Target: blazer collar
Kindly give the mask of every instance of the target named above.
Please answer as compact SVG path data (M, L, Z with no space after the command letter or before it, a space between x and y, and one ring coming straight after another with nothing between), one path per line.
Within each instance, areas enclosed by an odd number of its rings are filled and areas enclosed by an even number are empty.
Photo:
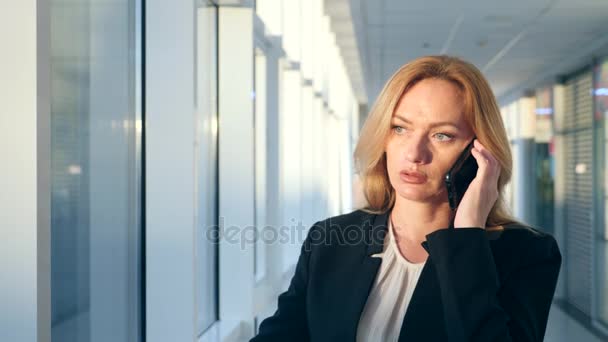
M440 289L435 266L430 256L429 256L422 270L411 299L402 321L399 339L400 342L421 340L424 335L424 340L431 341L447 341L447 336L445 330L440 327L444 327L444 316Z
M430 255L424 266L401 325L399 342L422 336L440 336L443 331L429 332L428 326L430 322L443 321L443 315L440 296L440 290ZM356 277L352 283L353 293L350 310L346 310L350 315L347 319L349 325L348 332L348 340L355 340L359 321L382 261L381 258L371 257L375 254L382 253L384 245L384 239L388 231L388 220L389 212L375 216L371 225L364 227L365 234L370 237ZM423 243L424 249L428 247Z
M380 266L382 259L371 256L383 252L384 237L388 231L387 226L388 213L389 212L371 217L369 221L363 223L363 228L365 239L365 249L360 262L359 267L351 284L352 292L351 300L349 300L350 307L345 311L346 315L347 332L347 336L345 340L356 340L356 335L359 322L362 313Z
M370 237L369 242L367 245L367 253L366 253L368 257L382 252L383 250L385 237L388 232L388 220L389 212L387 212L382 214L376 215L370 229L366 233Z

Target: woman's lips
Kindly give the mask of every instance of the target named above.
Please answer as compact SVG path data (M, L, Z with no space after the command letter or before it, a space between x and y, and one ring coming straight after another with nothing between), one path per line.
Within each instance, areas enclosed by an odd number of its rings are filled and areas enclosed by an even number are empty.
M414 184L421 184L426 182L427 177L422 173L415 171L404 171L400 172L400 179L404 182Z

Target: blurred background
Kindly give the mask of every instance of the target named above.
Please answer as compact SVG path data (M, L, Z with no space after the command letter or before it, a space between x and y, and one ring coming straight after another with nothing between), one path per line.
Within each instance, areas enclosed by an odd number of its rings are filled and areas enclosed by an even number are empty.
M0 189L0 341L106 342L149 341L245 341L254 335L260 322L275 311L277 297L289 284L306 230L316 221L362 207L352 155L360 129L383 84L403 64L418 56L449 53L472 62L487 76L498 100L514 154L514 177L507 190L508 201L516 218L556 236L564 258L545 341L608 341L608 193L606 119L608 112L608 2L599 0L423 0L48 0L0 0Z

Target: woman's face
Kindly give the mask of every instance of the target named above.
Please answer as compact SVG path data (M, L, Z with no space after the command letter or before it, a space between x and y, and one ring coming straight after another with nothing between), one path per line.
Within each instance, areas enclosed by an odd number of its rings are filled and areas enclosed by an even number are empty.
M412 201L437 203L447 200L443 179L447 172L467 145L474 137L473 131L465 121L463 111L464 106L461 94L457 86L448 81L436 79L424 79L416 84L401 97L391 118L391 130L385 147L389 179L398 196Z

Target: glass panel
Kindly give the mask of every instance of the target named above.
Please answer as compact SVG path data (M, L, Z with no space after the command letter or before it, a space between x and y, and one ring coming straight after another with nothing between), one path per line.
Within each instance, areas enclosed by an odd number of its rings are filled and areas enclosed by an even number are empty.
M608 161L606 154L608 152L607 127L605 121L608 116L608 59L595 68L594 103L594 110L596 146L596 150L600 153L596 159L598 162L596 167L598 187L600 193L599 202L596 207L597 222L602 222L596 225L595 243L596 257L596 289L598 314L598 319L604 324L608 326L608 221L604 209L608 208L608 173L606 173L604 164Z
M141 130L139 73L140 1L134 0L103 1L99 0L51 0L51 192L51 268L52 340L63 342L110 341L117 342L141 340L141 225L140 154Z
M217 151L217 15L217 6L203 1L197 11L197 77L196 81L197 91L197 121L196 146L197 174L196 215L195 220L199 231L198 256L198 266L197 296L198 317L197 326L200 335L218 319L218 278L217 267L218 251L217 226L218 222L217 203L217 168L218 164Z
M553 142L553 131L552 127L553 119L553 94L552 87L547 87L536 90L536 103L535 107L536 119L535 149L536 191L536 208L535 221L533 224L551 234L554 234L554 167Z
M536 91L536 104L535 108L536 118L536 128L535 139L537 142L546 143L550 141L553 135L552 128L553 106L553 94L552 87L545 87L547 88L542 88Z

